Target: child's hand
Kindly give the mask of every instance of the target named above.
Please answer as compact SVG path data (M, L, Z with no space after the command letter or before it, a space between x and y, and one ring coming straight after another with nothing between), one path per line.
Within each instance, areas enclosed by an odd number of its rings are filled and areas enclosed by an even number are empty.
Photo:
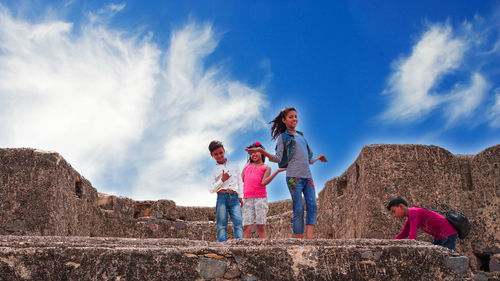
M264 150L262 148L258 147L254 147L252 148L245 148L245 152L246 151L249 153L256 152L260 152L261 154Z
M283 171L287 170L287 168L284 168L276 170L272 175L269 175L271 170L271 168L269 167L267 167L262 181L262 185L266 185L270 183L275 177L277 174Z
M327 160L325 156L323 155L319 156L318 159L322 162L327 162Z
M228 175L230 174L224 172L224 170L222 170L222 181L224 182L228 180L231 176L232 175Z

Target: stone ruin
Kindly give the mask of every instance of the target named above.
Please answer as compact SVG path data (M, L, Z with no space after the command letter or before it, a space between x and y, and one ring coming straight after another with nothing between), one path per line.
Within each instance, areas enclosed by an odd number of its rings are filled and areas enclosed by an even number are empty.
M0 149L0 280L207 280L485 280L500 280L500 242L499 221L500 145L488 148L476 155L454 155L440 147L419 145L370 145L363 148L358 158L342 175L327 182L318 196L318 223L314 241L293 240L291 225L292 209L290 200L270 203L267 228L269 240L234 240L224 243L216 243L215 207L179 207L172 200L140 201L98 193L91 183L71 167L58 153L26 149ZM401 229L404 222L393 217L384 207L394 195L402 195L413 205L442 210L455 209L466 213L472 224L472 231L466 239L458 241L456 253L428 243L432 238L421 232L417 241L391 240Z
M445 211L450 209L459 210L468 216L472 225L471 233L464 240L458 239L457 252L463 253L470 258L472 268L476 270L499 270L500 238L500 145L493 146L474 156L466 155L454 155L441 147L418 145L370 145L363 148L359 156L344 174L327 182L317 198L321 211L318 216L318 233L327 238L385 238L397 236L404 222L396 219L384 208L391 197L398 195L404 197L410 205ZM424 233L419 233L419 240L432 241L432 237Z

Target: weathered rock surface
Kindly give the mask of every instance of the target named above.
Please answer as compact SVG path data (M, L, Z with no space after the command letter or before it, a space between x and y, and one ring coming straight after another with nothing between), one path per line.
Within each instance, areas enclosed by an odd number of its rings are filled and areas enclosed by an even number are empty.
M471 233L466 239L458 241L457 251L469 257L474 268L478 270L484 270L488 267L489 259L495 249L500 248L500 191L500 145L493 146L474 156L454 155L440 147L419 145L370 145L363 148L359 156L343 175L328 182L318 196L319 202L317 236L328 238L387 238L396 236L402 227L404 221L396 219L384 208L392 197L398 195L403 196L413 206L418 206L445 211L451 209L459 210L468 216L472 225ZM421 232L419 239L430 242L433 238Z
M0 219L0 235L42 235L65 236L116 237L154 238L179 238L216 241L215 207L191 207L177 206L172 200L144 201L137 201L127 198L99 193L85 178L76 171L56 152L48 152L31 149L0 149ZM268 233L274 237L288 237L291 233L290 217L291 202L283 201L270 204ZM230 237L232 234L232 225L228 230Z
M487 271L498 270L500 247L500 226L499 222L500 204L499 192L500 174L500 144L489 148L476 155L454 155L444 149L435 146L413 145L371 145L363 148L358 158L340 177L331 179L318 195L318 223L315 234L316 238L374 238L378 239L395 237L404 222L395 218L384 208L390 198L396 195L404 196L411 205L443 210L454 209L461 211L468 216L472 224L471 234L466 239L458 241L457 252L468 257L473 270L487 272L474 278L496 280L495 274ZM215 208L177 206L172 200L136 201L128 198L99 194L89 181L72 168L59 154L31 149L0 149L0 235L20 235L152 238L176 238L211 241L216 240ZM285 201L270 203L267 228L269 238L287 238L292 235L291 222L292 213L290 199ZM221 279L239 275L244 280L254 280L253 272L245 272L230 261ZM212 262L213 257L204 257L202 265L220 270L202 273L205 278L221 275L223 262ZM447 260L457 271L465 264L462 257ZM420 232L419 240L430 241L431 237ZM232 235L231 224L228 235Z
M231 280L448 280L471 280L473 276L468 266L468 257L454 256L449 250L423 242L368 239L335 240L323 239L308 241L293 239L267 240L234 240L224 243L178 239L149 239L54 237L0 236L0 280L200 280L204 279Z
M69 235L94 236L94 226L99 225L102 215L97 207L97 192L86 179L79 174L57 153L50 153L29 149L0 149L0 234L33 235Z

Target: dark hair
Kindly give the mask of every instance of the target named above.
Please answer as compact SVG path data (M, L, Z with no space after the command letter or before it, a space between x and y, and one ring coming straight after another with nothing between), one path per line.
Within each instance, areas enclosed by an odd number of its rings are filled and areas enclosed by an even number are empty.
M256 142L246 147L247 149L259 147L263 149L265 148L259 143L261 142ZM265 161L265 155L263 154L261 154L263 164ZM253 163L253 162L250 156L248 159L248 162Z
M211 153L217 149L221 147L224 149L222 142L215 140L211 141L208 148L210 152Z
M386 207L388 211L389 210L390 212L391 207L396 206L396 207L400 205L398 204L402 204L408 207L408 204L405 199L400 196L397 196L392 198Z
M286 118L287 114L291 111L295 111L296 113L296 109L293 107L289 107L280 111L280 113L268 124L273 124L271 128L271 135L273 140L274 140L282 133L287 129L286 125L283 123L282 119Z

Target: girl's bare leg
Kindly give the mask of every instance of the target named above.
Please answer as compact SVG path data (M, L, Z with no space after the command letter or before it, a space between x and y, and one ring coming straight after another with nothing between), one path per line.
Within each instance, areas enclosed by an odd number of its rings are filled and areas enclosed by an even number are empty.
M259 234L259 238L263 239L266 238L267 238L267 234L265 224L261 224L260 226L258 223L257 228Z
M252 232L253 225L247 225L243 227L244 237L245 238L251 238L251 230Z

